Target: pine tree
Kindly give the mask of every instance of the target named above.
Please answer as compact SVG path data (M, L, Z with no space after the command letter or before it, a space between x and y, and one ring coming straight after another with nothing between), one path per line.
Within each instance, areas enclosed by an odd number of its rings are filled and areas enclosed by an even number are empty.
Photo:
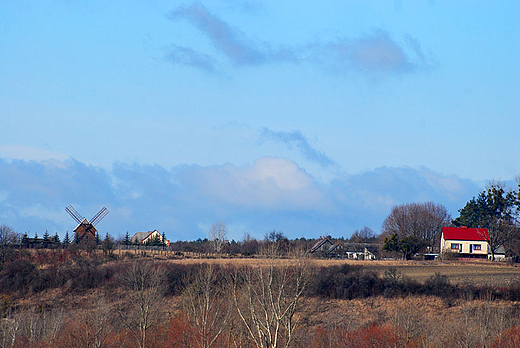
M35 240L38 239L38 235L35 231L35 235L34 238Z
M29 233L25 232L22 238L21 243L24 246L28 246L29 242L28 241L28 234Z
M162 237L162 245L166 245L166 241L165 232L163 232Z
M46 230L43 236L43 240L45 241L49 241L49 234L47 230Z
M128 231L127 231L123 241L124 246L125 245L130 245L131 243L131 242Z
M95 238L95 242L98 246L101 242L100 237L98 232L96 232Z
M56 232L55 236L54 237L54 242L57 243L61 243L58 233Z
M71 242L68 230L67 229L63 243L66 246L68 246Z

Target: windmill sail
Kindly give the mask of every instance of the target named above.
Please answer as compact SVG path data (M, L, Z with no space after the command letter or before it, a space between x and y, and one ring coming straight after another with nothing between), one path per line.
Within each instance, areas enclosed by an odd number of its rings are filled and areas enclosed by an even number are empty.
M71 215L71 217L75 220L76 220L78 224L82 222L85 218L78 213L71 204L64 209Z
M105 207L103 207L91 220L91 224L95 226L100 221L109 213L108 209Z

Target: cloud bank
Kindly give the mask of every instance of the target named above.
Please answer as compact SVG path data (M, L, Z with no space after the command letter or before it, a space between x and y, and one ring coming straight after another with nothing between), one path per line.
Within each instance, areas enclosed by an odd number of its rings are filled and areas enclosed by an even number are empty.
M425 168L380 168L360 174L339 176L326 185L319 183L295 162L283 158L261 157L252 164L239 167L229 164L215 166L181 165L169 169L156 165L116 163L108 170L70 159L65 161L29 161L0 159L0 224L7 224L22 232L43 234L46 230L62 234L75 228L75 223L63 209L71 203L81 214L90 217L103 206L107 206L111 213L97 226L102 234L109 232L115 236L146 230L158 229L174 240L204 238L207 233L206 227L219 220L226 221L230 227L230 237L240 239L246 231L260 238L269 230L281 230L292 238L301 237L314 237L326 234L348 237L353 231L366 225L377 231L393 206L402 203L432 201L446 206L453 214L481 189L476 183L453 176L444 176Z

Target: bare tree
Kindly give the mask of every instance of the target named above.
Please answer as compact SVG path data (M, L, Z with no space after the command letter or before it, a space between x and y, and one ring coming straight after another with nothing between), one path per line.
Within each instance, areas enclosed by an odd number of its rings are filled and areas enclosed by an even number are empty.
M189 319L196 329L198 340L198 346L204 348L216 346L218 338L220 337L230 318L232 302L230 297L226 294L226 290L223 283L223 277L219 276L218 272L213 265L203 264L194 278L186 288L183 293L183 308Z
M64 331L64 335L61 339L61 346L69 348L100 348L106 345L107 338L111 331L111 325L109 324L110 314L112 310L112 306L106 303L103 297L98 297L95 306L91 311L83 312L71 318Z
M226 223L223 222L213 223L209 232L209 238L212 243L213 247L215 253L220 254L221 254L226 238L227 234L227 227Z
M236 310L251 340L260 348L289 347L293 339L296 326L295 315L299 301L308 281L308 262L303 257L303 253L299 253L298 257L294 259L295 265L283 265L275 266L274 262L276 255L271 255L267 262L253 267L244 267L237 270L233 279L232 295Z
M369 227L368 226L364 226L363 228L359 230L355 230L351 237L349 241L352 243L367 243L372 242L376 240L376 235L373 230Z
M451 221L451 217L444 206L436 204L432 202L414 203L395 206L383 223L382 232L382 236L391 237L394 233L400 238L412 236L424 241L431 248L438 244L442 227L450 225Z
M6 225L0 225L0 247L5 246L11 246L15 245L19 243L20 238L19 234L14 231L10 226Z
M162 299L163 297L163 277L153 262L145 262L141 261L132 263L127 271L120 277L120 283L129 291L125 293L126 307L119 307L119 314L123 324L131 333L136 340L140 348L145 348L147 344L147 334L148 330L159 322L163 307Z

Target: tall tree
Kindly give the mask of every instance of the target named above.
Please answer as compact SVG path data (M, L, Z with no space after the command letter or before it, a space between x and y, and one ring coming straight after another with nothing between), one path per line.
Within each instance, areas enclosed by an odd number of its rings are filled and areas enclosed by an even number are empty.
M68 230L67 230L64 238L63 243L65 246L68 246L71 242Z
M225 241L227 234L227 227L226 223L222 222L219 222L212 225L208 236L213 246L214 250L215 253L220 254L222 251Z
M1 225L0 228L0 246L9 246L14 245L18 243L19 237L18 233L15 232L14 229L7 225Z
M432 249L439 244L442 227L450 224L451 217L446 208L442 205L430 202L424 203L414 203L395 206L383 223L382 230L382 234L387 237L391 237L395 233L400 240L409 236L413 236L424 242L424 244Z
M129 245L131 244L130 235L129 237L129 232L127 231L124 238L123 243L125 245Z
M426 243L424 240L412 235L407 236L403 238L398 238L397 234L393 234L390 238L386 237L384 241L383 250L390 251L399 252L403 253L403 258L406 260L410 260L420 249L424 247Z
M362 229L356 230L354 232L350 238L349 241L352 243L367 243L374 242L376 239L376 235L373 230L369 227L365 225Z
M460 216L452 221L455 226L465 226L475 228L488 228L488 241L493 261L495 258L495 254L500 247L507 245L510 240L514 239L518 232L517 221L518 223L518 212L519 202L518 197L519 193L511 190L507 190L502 183L492 183L483 191L479 193L478 197L473 197L463 208L459 210Z
M304 253L301 249L295 256L293 265L275 265L275 259L281 256L276 249L271 249L272 254L266 254L267 258L261 261L258 265L238 268L233 277L231 293L236 311L249 337L257 348L291 347L294 337L295 329L302 316L295 315L302 295L308 283L310 274L308 261L304 257Z
M182 300L182 306L190 321L196 329L195 331L199 347L206 348L220 346L217 341L226 328L227 323L230 319L231 315L232 304L229 292L224 283L222 275L214 265L208 264L203 264L186 287L183 293Z

